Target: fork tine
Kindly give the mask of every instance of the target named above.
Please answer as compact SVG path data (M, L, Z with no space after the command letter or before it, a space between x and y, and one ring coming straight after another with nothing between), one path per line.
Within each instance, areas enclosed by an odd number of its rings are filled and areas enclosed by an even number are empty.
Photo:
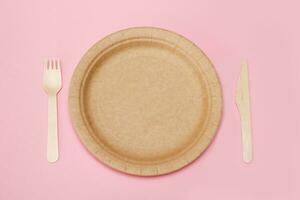
M48 65L48 69L50 69L50 71L53 67L53 60L51 59L47 62L49 62Z
M56 69L60 70L60 59L56 59L57 63L57 67L56 65L57 68Z

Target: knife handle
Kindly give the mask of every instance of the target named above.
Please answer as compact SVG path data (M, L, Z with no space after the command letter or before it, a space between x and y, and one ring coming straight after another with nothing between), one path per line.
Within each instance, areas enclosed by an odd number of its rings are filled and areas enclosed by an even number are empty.
M248 163L251 162L252 158L252 140L251 133L250 116L250 112L241 112L241 123L242 135L243 153L243 158L244 162Z
M241 69L240 78L238 82L236 97L236 101L237 107L239 111L241 120L242 137L243 153L243 160L247 163L249 163L252 159L252 143L251 124L250 103L249 87L248 72L248 66L246 62L241 63Z

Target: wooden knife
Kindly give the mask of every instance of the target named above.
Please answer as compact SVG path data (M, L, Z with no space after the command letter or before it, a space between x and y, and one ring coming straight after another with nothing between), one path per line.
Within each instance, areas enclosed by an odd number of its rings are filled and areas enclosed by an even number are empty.
M236 104L240 114L241 122L242 134L243 156L243 160L247 163L251 162L252 158L252 137L251 124L250 103L249 88L248 71L248 67L247 62L242 62L241 67L240 78L237 85L236 98Z

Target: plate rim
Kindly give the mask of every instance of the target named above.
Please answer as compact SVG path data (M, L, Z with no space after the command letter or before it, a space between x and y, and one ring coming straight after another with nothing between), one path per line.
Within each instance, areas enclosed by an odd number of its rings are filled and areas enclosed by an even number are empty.
M165 29L154 27L133 27L118 31L108 35L94 44L83 56L73 72L69 88L68 104L71 121L76 133L84 147L98 160L110 167L114 169L131 175L146 176L156 176L170 173L178 170L193 162L209 147L217 132L221 122L223 107L223 98L220 81L217 73L212 63L203 51L192 42L180 34ZM115 43L133 37L143 37L161 39L184 48L188 53L199 65L202 64L203 70L208 84L211 96L211 116L208 122L207 128L204 132L203 136L203 140L199 139L197 143L186 153L178 158L164 163L158 166L154 165L150 165L147 167L122 161L113 156L102 148L99 148L99 144L95 142L85 124L81 111L81 103L80 99L81 87L85 77L89 70L88 68L98 55L101 52L108 48Z

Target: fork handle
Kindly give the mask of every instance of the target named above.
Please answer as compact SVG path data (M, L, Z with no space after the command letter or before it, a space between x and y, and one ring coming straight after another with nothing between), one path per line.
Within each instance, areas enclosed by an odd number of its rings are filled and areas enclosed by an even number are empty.
M57 124L57 102L56 95L49 95L48 98L48 131L47 158L48 162L52 162L50 163L57 161L58 157L58 143Z

